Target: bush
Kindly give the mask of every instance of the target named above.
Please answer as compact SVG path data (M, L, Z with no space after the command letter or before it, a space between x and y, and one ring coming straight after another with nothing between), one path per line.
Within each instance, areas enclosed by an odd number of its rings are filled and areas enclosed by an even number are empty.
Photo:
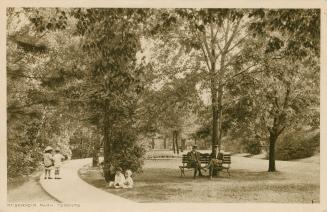
M308 157L313 156L316 151L319 150L320 144L320 130L305 130L307 131L289 133L281 137L277 143L276 148L276 159L281 160L286 160L299 159Z
M14 142L9 142L7 146L7 174L8 180L12 180L11 179L19 176L28 175L32 173L39 165L41 160L42 160L42 153L39 152L39 148L37 148L33 146L22 146Z
M138 172L142 170L142 166L144 162L145 150L145 148L137 142L137 138L135 134L132 130L125 130L124 133L117 137L114 137L110 140L112 140L111 153L108 158L109 158L110 163L115 167L119 166L120 167L125 170L130 169L134 172Z
M242 152L243 146L242 148L242 144L240 140L241 139L234 139L229 137L225 137L222 141L222 145L224 150L228 152L237 153L238 153Z
M225 137L222 141L223 146L225 151L236 153L241 153L245 152L251 154L260 154L261 152L261 144L259 140L254 138L239 138Z
M260 154L261 152L261 145L260 140L253 138L249 138L251 139L244 139L242 142L243 148L244 146L244 151L248 153L256 155L256 154Z

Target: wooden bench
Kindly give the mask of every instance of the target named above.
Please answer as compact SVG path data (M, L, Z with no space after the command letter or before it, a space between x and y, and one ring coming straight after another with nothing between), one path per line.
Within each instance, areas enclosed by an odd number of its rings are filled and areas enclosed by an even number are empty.
M222 166L220 167L216 167L213 169L218 171L219 174L219 171L227 171L225 172L229 174L228 175L230 178L230 174L229 170L231 166L231 155L229 153L225 153L224 155L223 153L223 159Z
M223 153L223 160L222 167L218 167L220 168L215 170L222 171L226 171L226 174L227 172L230 178L230 174L229 170L231 166L231 156L229 153L225 153L224 155ZM182 157L182 164L183 165L179 166L181 173L181 177L185 176L185 169L195 169L192 167L188 166L189 160L188 156L187 154L183 154ZM200 154L200 160L202 169L205 169L209 163L211 159L210 156L211 155L207 153L205 154Z
M192 169L192 170L195 168L188 166L189 160L189 159L187 154L183 154L182 157L182 164L183 165L179 166L181 172L181 176L185 176L185 169ZM203 170L205 166L206 167L210 161L210 155L208 154L200 154L201 169L202 168Z

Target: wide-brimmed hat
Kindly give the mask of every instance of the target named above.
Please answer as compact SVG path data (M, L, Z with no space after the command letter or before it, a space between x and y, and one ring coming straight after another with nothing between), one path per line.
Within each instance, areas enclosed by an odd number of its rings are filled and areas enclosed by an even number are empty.
M54 149L50 146L47 146L44 151L46 151L44 152L50 151Z

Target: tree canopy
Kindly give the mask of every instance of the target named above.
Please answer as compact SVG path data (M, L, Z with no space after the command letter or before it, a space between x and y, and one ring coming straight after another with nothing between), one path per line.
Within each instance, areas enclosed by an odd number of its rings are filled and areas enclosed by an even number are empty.
M184 9L83 8L7 8L7 60L8 166L8 177L23 173L27 174L39 165L45 145L59 146L69 157L77 148L81 149L80 155L97 157L99 150L103 146L106 180L109 174L108 166L112 164L137 171L141 170L146 147L142 138L152 137L157 133L167 136L177 132L185 138L211 139L211 145L224 146L223 137L236 139L243 137L265 141L270 147L269 171L275 171L274 149L280 135L286 131L297 130L304 126L319 127L319 107L320 11L313 9Z

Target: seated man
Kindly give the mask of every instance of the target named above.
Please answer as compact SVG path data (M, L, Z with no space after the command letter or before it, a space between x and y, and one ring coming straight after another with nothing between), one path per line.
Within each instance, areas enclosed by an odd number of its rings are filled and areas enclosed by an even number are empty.
M201 167L200 156L200 152L196 151L197 149L197 145L194 145L192 148L192 152L191 150L188 154L187 153L189 162L188 166L194 168L194 180L196 177L197 171L199 171L199 176L203 176L201 172Z
M211 153L210 158L211 158L208 166L209 170L210 177L212 180L213 170L216 169L220 170L222 167L223 158L223 154L221 153L218 145L215 145L214 147L214 151Z

